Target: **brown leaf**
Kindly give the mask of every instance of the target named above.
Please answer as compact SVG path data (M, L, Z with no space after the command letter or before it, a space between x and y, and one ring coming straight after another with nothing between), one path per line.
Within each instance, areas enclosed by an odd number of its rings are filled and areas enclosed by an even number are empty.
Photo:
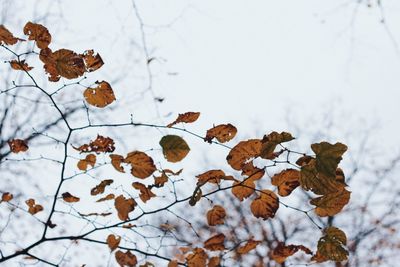
M316 260L320 262L328 260L337 261L342 261L347 260L349 254L345 247L347 242L347 238L344 232L339 229L335 227L329 227L324 229L324 236L321 237L318 242L318 247L317 254L310 259L312 260Z
M179 114L177 119L173 122L167 125L169 128L178 123L182 123L180 122L187 123L191 123L196 121L200 115L200 112L187 112L183 114Z
M85 144L77 148L73 148L83 153L89 153L94 152L98 154L102 152L107 153L112 152L115 150L114 143L113 139L112 139L108 137L104 137L100 135L98 135L96 139L88 144Z
M223 207L219 205L215 205L212 209L207 212L207 219L208 225L213 226L217 225L224 224L224 220L226 216L226 212L224 208Z
M8 143L9 146L11 151L14 153L24 152L28 150L29 148L26 142L26 141L19 139L11 139L13 140L9 140Z
M156 169L152 158L147 155L146 153L139 151L133 151L135 152L130 152L124 160L124 162L130 164L131 166L131 174L136 177L142 179L146 178L152 175Z
M238 254L245 254L249 253L249 252L257 247L257 245L261 243L261 241L251 239L247 241L246 244L240 247L236 250Z
M243 182L237 181L236 180L233 184L232 190L232 194L241 201L245 200L244 199L249 197L254 193L255 189L255 184L253 180L249 179L248 179Z
M111 193L112 194L109 194L104 197L97 200L96 202L101 202L114 199L115 197L115 195Z
M124 157L120 155L115 154L111 154L110 156L111 160L111 163L114 168L118 171L123 173L125 172L123 167L121 165L124 161Z
M340 161L342 160L342 156L347 150L347 146L341 143L331 144L327 142L323 142L317 143L311 145L312 150L316 153L316 167L317 171L327 177L333 178L334 179L336 175L336 170Z
M162 176L155 177L154 175L154 185L159 188L159 187L163 187L165 183L169 182L168 181L168 177L165 173L164 170L161 175Z
M257 199L253 200L250 207L253 214L256 218L262 218L265 220L269 218L274 218L275 214L279 207L279 202L278 198L275 193L269 190L262 190L260 195Z
M207 262L208 257L204 250L201 248L195 248L192 252L186 256L186 260L188 265L188 267L205 267Z
M197 184L202 184L209 183L218 184L222 181L220 180L230 180L235 181L235 178L232 176L228 176L221 170L211 170L197 176L195 177L199 179L198 180Z
M134 188L139 190L140 191L140 195L139 196L144 203L145 203L151 198L156 196L152 191L143 184L142 184L138 182L131 183Z
M340 212L343 208L349 201L350 197L350 192L343 188L337 192L333 192L320 197L315 198L310 201L310 205L311 204L316 206L315 211L316 214L321 217L332 216L333 216Z
M276 153L275 155L274 151L277 145L286 142L290 141L294 139L290 133L284 132L278 133L274 131L266 136L263 137L262 142L262 146L260 156L265 159L272 159L276 158Z
M66 192L62 194L62 197L64 201L69 203L78 202L80 201L80 198L76 197L72 195L68 192Z
M93 50L86 50L83 55L83 59L85 63L87 73L88 72L92 72L100 68L104 63L100 55L98 54L95 55Z
M105 189L105 187L112 184L113 182L113 180L111 179L107 179L102 181L98 185L91 189L91 195L97 195L103 193L104 193Z
M8 45L13 45L17 43L19 41L23 41L25 40L14 37L12 33L6 28L2 25L0 25L0 44L3 45L3 44Z
M44 69L49 75L49 81L55 82L59 81L60 77L63 77L67 79L74 79L79 77L83 75L86 70L84 62L82 56L77 54L71 50L65 49L61 49L54 52L49 48L45 48L40 51L40 58L44 64Z
M276 174L271 178L271 182L273 186L274 185L278 187L278 194L281 196L286 196L290 195L290 193L300 185L299 178L300 180L300 171L293 169L286 169L277 174Z
M178 263L177 260L171 260L168 264L168 266L166 267L178 267Z
M211 143L213 138L217 138L218 142L224 143L229 141L235 137L237 132L237 131L236 127L231 124L222 124L217 126L216 126L208 130L204 139L206 141L210 143Z
M119 250L115 253L115 257L117 262L120 266L121 267L127 266L128 267L135 267L137 263L137 259L136 256L129 251L126 251L125 253L120 250Z
M13 195L12 194L8 192L4 192L2 195L2 197L0 203L3 202L8 202L12 200L13 199Z
M208 266L206 267L219 267L220 265L220 258L216 256L212 257L209 259Z
M221 233L216 235L215 235L210 238L204 242L204 248L211 251L221 250L225 250L224 242L225 240L225 235Z
M128 213L132 212L137 204L135 200L131 198L130 199L126 199L123 195L121 195L116 198L115 197L114 205L118 212L118 216L120 220L125 221L129 219Z
M120 245L121 238L120 236L116 237L115 235L111 234L107 237L106 241L111 251L114 251L117 247L118 249L119 243Z
M9 62L11 67L15 70L29 71L33 69L33 67L31 67L24 61L26 60L19 60L21 61L16 60L12 60Z
M100 81L102 82L96 81L97 87L93 88L87 88L84 92L84 96L87 102L91 105L99 108L103 108L107 106L116 100L114 93L109 83L105 81Z
M188 153L189 153L190 149L188 145L184 139L178 136L174 135L165 135L167 136L163 136L159 143L162 148L164 156L167 160L167 161L175 163L180 161L185 158Z
M250 159L258 157L261 151L261 148L262 144L260 139L249 139L251 140L243 141L239 142L236 146L232 148L228 155L226 159L231 167L236 170L241 170L243 167Z
M242 174L243 176L247 176L249 178L245 178L254 181L261 179L264 175L265 174L265 170L254 166L253 160L243 165L242 170Z
M93 168L95 166L96 160L96 155L94 154L88 154L85 159L81 159L77 164L78 169L83 170L81 171L86 171L89 165Z
M46 27L42 26L44 25L28 22L24 27L23 31L25 35L29 35L29 40L33 40L37 43L36 44L39 49L44 49L48 47L51 41L51 35Z
M301 250L308 254L312 254L311 250L301 245L288 245L286 246L283 242L279 242L277 246L271 251L270 250L269 256L278 263L281 264L290 256L291 256L297 252L297 251Z
M34 199L29 199L25 201L25 202L28 206L29 207L28 212L33 215L43 210L43 206L42 206L38 204L36 204Z

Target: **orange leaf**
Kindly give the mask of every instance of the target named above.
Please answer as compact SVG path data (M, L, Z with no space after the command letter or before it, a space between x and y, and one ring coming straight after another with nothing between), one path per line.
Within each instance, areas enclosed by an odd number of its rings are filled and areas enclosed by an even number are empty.
M311 255L312 253L309 249L301 245L290 245L286 246L283 242L279 242L277 246L269 253L270 257L278 263L281 264L290 256L294 254L299 250L301 250L305 252L306 253Z
M104 193L105 189L105 187L113 183L113 180L111 179L107 179L102 181L98 185L91 189L91 195L97 195L103 193Z
M178 263L177 260L171 260L168 264L168 266L166 267L178 267Z
M162 176L154 177L154 185L157 187L163 187L166 182L167 184L168 180L168 176L165 174L164 170L161 175Z
M133 151L135 152L130 152L124 160L125 163L127 163L131 164L131 174L136 177L142 179L146 178L153 174L156 169L152 158L147 155L146 153L139 151Z
M124 161L124 157L120 155L115 154L111 154L110 156L111 160L111 163L114 168L118 171L123 173L125 172L123 167L121 165Z
M125 221L129 219L128 214L132 211L133 211L135 207L137 204L135 200L131 198L130 199L126 199L122 194L115 199L114 204L118 212L118 216L120 220Z
M249 253L249 252L257 247L257 245L261 243L261 241L258 241L256 240L251 239L247 241L246 244L242 246L237 249L237 253L241 254L245 254Z
M233 180L234 182L235 178L232 176L228 176L221 170L211 170L197 176L195 177L199 179L198 180L197 184L204 184L208 182L209 183L218 184L222 181L220 180Z
M236 127L231 124L222 124L217 126L216 126L208 130L204 139L206 141L210 143L211 143L213 138L216 138L219 142L224 143L229 141L234 138L237 132L237 131Z
M115 198L115 195L111 193L112 194L109 194L106 196L97 200L96 202L101 202L113 199Z
M24 152L28 150L29 148L27 144L24 140L18 139L11 139L13 140L9 140L8 143L9 146L11 151L14 153Z
M253 214L256 218L262 218L265 220L269 218L274 218L275 214L279 207L279 202L278 198L275 193L269 190L262 190L260 195L257 199L253 200L250 207Z
M124 253L120 250L119 250L115 253L115 257L118 264L122 267L126 266L129 267L135 267L137 263L137 259L136 256L129 251L127 251Z
M34 199L29 199L25 201L25 202L28 206L29 207L28 212L33 215L43 210L43 206L42 206L38 204L36 204Z
M237 181L234 182L232 189L232 194L236 197L241 201L245 200L244 199L249 197L254 193L255 189L255 185L254 181L249 178L243 182Z
M12 194L8 192L4 192L2 195L2 197L0 203L3 202L8 202L12 200L13 199L13 195Z
M9 62L11 67L15 70L29 71L33 69L33 67L31 67L24 61L26 60L19 60L21 61L16 60L12 60Z
M98 154L102 152L106 153L115 151L114 143L113 139L112 139L108 137L104 137L100 135L98 135L96 139L88 144L85 144L77 148L73 148L83 153L89 153L94 152Z
M224 243L225 239L225 235L221 233L216 235L215 235L210 238L204 242L204 248L208 250L214 251L219 250L224 250L225 248Z
M196 121L200 115L200 112L187 112L183 114L179 114L177 119L173 122L167 125L169 128L178 123L182 123L180 122L187 123L191 123Z
M118 249L119 244L121 240L121 237L120 236L116 237L115 235L111 234L109 235L108 236L106 241L111 251L114 251L117 247Z
M23 31L25 35L29 35L29 40L33 40L36 41L36 44L39 49L44 49L48 47L51 41L51 35L46 27L42 26L44 25L28 22L24 27Z
M25 40L14 37L12 33L6 28L2 25L0 25L0 44L3 45L3 44L8 45L13 45L17 43L19 41L23 41Z
M202 267L206 266L207 261L208 257L204 250L201 248L195 248L192 252L186 256L188 267Z
M140 195L139 195L142 201L145 203L151 198L156 196L152 191L143 184L139 183L140 182L135 182L131 185L136 189L140 190Z
M89 165L92 167L94 167L96 162L96 155L92 154L88 154L85 159L79 160L79 163L78 161L77 166L80 170L85 171L86 171Z
M286 196L290 195L290 193L300 185L299 178L300 180L300 171L293 169L286 169L277 174L276 174L271 178L271 182L273 186L274 185L278 187L278 194L281 196Z
M207 212L207 219L208 225L213 226L217 225L224 224L224 220L226 216L226 212L224 208L223 207L219 205L215 205L212 209Z
M91 72L92 72L100 68L104 63L100 55L98 54L94 55L94 51L92 50L86 50L83 55L83 59L85 63L86 69L86 71Z
M93 88L87 88L84 92L84 96L87 102L91 105L96 107L103 108L107 106L116 100L114 93L109 83L105 81L97 82L96 81L97 87Z
M64 201L70 203L77 202L81 199L79 198L74 196L69 193L70 192L66 192L62 194L62 197Z
M220 258L216 256L212 257L210 259L207 267L219 267L220 265Z
M232 148L228 155L226 159L231 167L236 170L241 170L246 163L252 158L254 158L258 157L261 151L261 148L262 144L260 139L249 139L251 140L243 141L239 142L236 146Z
M275 132L273 132L263 137L262 142L262 146L260 156L265 159L273 159L277 156L274 152L275 149L277 145L286 142L290 141L294 139L290 133L284 132L279 133Z

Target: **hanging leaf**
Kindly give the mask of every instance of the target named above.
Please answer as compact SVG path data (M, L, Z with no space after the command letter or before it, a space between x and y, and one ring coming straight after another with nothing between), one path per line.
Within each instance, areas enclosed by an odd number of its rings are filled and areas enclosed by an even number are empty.
M243 165L242 170L242 175L248 177L245 179L251 179L249 180L255 181L260 179L264 176L265 172L265 170L254 166L253 160Z
M118 212L118 216L120 220L125 221L129 219L128 213L132 212L137 204L135 200L131 198L130 199L126 199L123 195L121 195L116 198L115 199L114 203L115 207Z
M162 138L159 143L163 150L164 157L168 160L167 161L175 163L181 161L189 153L190 149L188 145L185 140L178 136L174 135L167 135L163 137Z
M120 155L115 154L111 154L110 156L112 165L116 170L120 172L125 173L124 169L121 165L124 161L124 157Z
M107 237L106 241L111 251L114 251L117 247L118 249L119 244L121 240L121 237L120 236L116 237L115 235L111 234Z
M276 174L271 178L271 182L273 186L274 185L278 187L278 193L279 195L284 197L290 195L290 193L300 185L299 178L300 180L300 173L298 170L292 169L286 169L277 174Z
M28 212L33 215L43 210L43 206L42 206L38 204L36 204L34 199L29 199L25 201L25 202L28 206L29 207Z
M137 260L136 256L129 251L129 250L125 252L125 253L120 250L118 250L115 254L115 258L120 267L126 267L124 266L131 267L135 267L137 264Z
M114 143L113 139L112 139L108 137L104 137L100 135L98 135L96 139L88 144L85 144L77 148L73 147L74 149L79 151L82 153L89 153L94 152L98 154L102 152L105 153L109 153L114 151L115 150Z
M156 196L152 191L143 184L142 184L138 182L134 182L133 184L132 182L132 186L136 189L140 191L140 195L139 196L144 203L145 203L151 198Z
M322 142L320 143L316 143L311 145L312 149L316 155L316 168L318 172L326 176L331 178L335 178L336 174L336 170L340 161L342 160L342 156L347 150L347 146L341 143L337 143L333 145L327 142Z
M215 235L210 238L204 242L204 248L211 251L224 250L225 250L224 242L225 240L225 235L221 233L216 235Z
M246 198L250 197L255 191L255 184L253 180L249 179L248 179L243 182L237 181L234 182L232 188L232 194L241 201L242 201Z
M112 179L108 179L101 181L98 185L91 189L91 195L96 195L104 193L105 189L105 187L110 185L114 182L113 181Z
M79 162L77 164L78 169L83 170L81 171L86 171L89 165L93 168L95 166L96 160L96 155L94 154L88 154L85 159L79 160Z
M168 266L166 267L178 267L178 261L176 260L171 260L168 264Z
M159 187L163 187L164 185L164 184L168 182L168 177L165 173L163 170L161 176L155 177L154 175L154 185L159 188Z
M207 261L208 257L204 250L201 248L195 248L191 253L186 256L186 259L188 267L202 267L206 266Z
M327 194L321 197L318 197L311 200L309 204L316 205L315 212L319 217L333 216L340 212L343 208L349 201L350 197L350 192L343 188L339 191Z
M179 114L177 119L173 122L167 125L168 128L172 127L172 126L177 124L180 123L190 123L194 122L199 118L200 114L200 112L187 112L183 114Z
M197 176L195 177L199 179L198 180L197 184L202 184L209 183L218 184L222 181L220 180L228 180L235 181L235 178L232 176L228 176L221 170L211 170Z
M17 70L25 71L29 71L33 69L34 68L30 66L24 61L26 60L19 60L21 61L16 60L12 60L9 62L12 69Z
M207 217L207 221L209 226L214 226L224 224L224 220L226 216L226 212L224 208L223 207L219 205L215 205L212 209L208 211L206 217Z
M251 140L243 141L239 142L236 146L232 148L228 155L226 159L231 167L236 170L241 170L243 167L250 159L258 157L261 151L261 148L262 144L260 139L249 139Z
M28 22L24 27L23 31L25 35L29 35L29 40L33 40L37 43L36 44L39 49L44 49L48 47L51 41L51 35L46 27L42 26L44 25Z
M249 252L257 247L261 242L261 241L251 239L247 241L246 244L238 248L236 251L239 254L245 254L249 253Z
M98 54L94 54L94 51L92 50L86 50L83 55L82 54L86 69L87 72L91 72L95 71L101 67L102 67L104 63L100 55Z
M0 25L0 45L13 45L17 43L19 41L25 41L22 39L14 37L12 33L3 25Z
M265 159L273 159L277 157L274 153L275 150L277 145L286 142L290 141L294 139L290 133L284 132L278 133L274 131L266 136L263 137L262 142L262 146L260 156Z
M107 106L116 100L114 93L109 83L105 81L96 81L97 87L93 88L87 88L84 92L84 96L87 102L91 105L99 108L103 108Z
M12 200L13 198L13 194L12 194L8 192L4 192L2 195L0 203L3 202L8 202Z
M68 192L64 192L66 193L62 193L62 197L64 201L70 203L79 202L80 200L80 198L75 196L74 196Z
M253 200L250 207L253 214L256 218L262 218L265 220L274 217L277 210L278 210L279 206L279 202L278 198L275 193L269 190L262 190L259 197L257 199Z
M214 256L215 257L211 257L209 260L207 267L217 267L221 266L220 263L220 257Z
M96 202L101 202L114 199L115 197L115 195L111 193L109 194L104 197L97 200Z
M224 143L229 141L235 137L237 133L237 131L236 127L231 124L223 124L216 126L208 130L204 139L207 142L211 143L212 139L216 138L219 142Z
M11 152L15 153L24 152L28 150L29 148L26 142L26 141L19 139L13 139L8 141L8 144L10 148Z
M131 174L136 177L142 179L146 178L152 175L156 169L152 158L147 155L146 153L139 151L132 151L134 152L130 152L124 160L124 163L127 163L131 165Z
M323 230L324 236L321 237L318 242L318 247L317 254L310 260L317 260L320 262L327 260L331 260L337 262L347 260L349 254L345 247L347 240L345 233L339 229L335 227L329 227Z
M283 242L279 242L277 246L271 251L270 250L269 256L278 263L281 264L285 262L288 257L294 255L297 251L301 250L308 254L312 255L312 254L311 250L304 246L300 245L288 245L286 246Z

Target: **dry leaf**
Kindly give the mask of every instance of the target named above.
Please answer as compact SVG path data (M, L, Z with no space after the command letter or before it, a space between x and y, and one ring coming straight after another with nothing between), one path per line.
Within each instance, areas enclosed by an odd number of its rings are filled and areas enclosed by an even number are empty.
M29 148L26 142L26 141L19 139L11 139L13 140L9 140L8 143L9 146L11 151L14 153L24 152L28 150Z
M42 26L44 25L28 22L24 27L23 31L25 35L29 35L29 40L33 40L37 43L36 44L39 49L44 49L48 47L51 41L51 35L46 27Z
M130 164L131 166L131 174L136 177L142 179L146 178L152 175L156 169L152 158L147 155L146 153L139 151L133 151L135 152L130 152L124 160L124 162Z
M152 191L143 184L142 184L138 182L131 183L134 188L139 190L140 191L140 195L139 196L144 203L145 203L151 198L156 196Z
M84 96L87 102L91 105L99 108L103 108L107 106L116 100L114 93L109 83L104 81L100 82L96 81L97 87L93 88L87 88L84 92Z
M121 240L121 237L120 236L116 237L115 235L111 234L107 237L106 241L111 251L114 251L117 247L118 249L119 244Z
M177 119L173 122L167 125L169 128L178 123L182 123L180 122L187 123L191 123L196 121L200 115L200 112L187 112L183 114L179 114Z
M226 212L224 208L223 207L219 205L215 205L212 209L207 212L207 219L208 225L213 226L217 225L224 224L224 220L226 216Z
M93 168L95 166L96 160L96 155L94 154L88 154L85 159L81 159L77 164L78 169L83 170L81 171L86 171L89 165Z
M125 221L129 219L128 213L132 212L137 204L135 200L131 198L130 199L126 199L123 195L121 195L116 198L115 197L114 205L118 212L118 216L120 220Z
M211 143L213 138L217 138L218 142L224 143L229 141L235 137L237 132L237 131L236 127L231 124L222 124L217 126L216 126L208 130L204 139L206 141L210 143Z
M69 203L78 202L80 201L80 198L72 195L68 192L64 192L66 193L62 193L62 197L64 201Z

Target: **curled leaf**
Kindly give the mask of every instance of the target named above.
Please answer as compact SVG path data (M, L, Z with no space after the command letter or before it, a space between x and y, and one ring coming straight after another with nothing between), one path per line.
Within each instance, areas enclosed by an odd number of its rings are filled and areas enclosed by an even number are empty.
M307 254L312 254L311 250L304 246L300 245L286 245L282 242L279 242L277 246L269 253L270 257L278 263L281 264L286 261L286 259L294 254L298 251L301 250L305 252Z
M310 260L316 260L320 262L328 260L337 261L335 262L347 260L349 254L345 247L347 240L345 233L339 229L335 227L329 227L324 230L324 236L321 237L318 242L318 247L317 254Z
M69 203L78 202L80 201L80 198L75 196L74 196L68 192L66 192L62 194L62 197L64 201Z
M120 220L125 221L129 219L128 213L132 212L137 204L135 200L131 198L130 199L126 199L123 195L121 195L116 198L115 197L114 205L118 212L118 216Z
M33 215L43 210L43 206L42 206L38 204L36 204L34 199L29 199L25 201L25 202L28 206L29 207L28 212Z
M11 151L14 153L24 152L28 150L29 148L26 142L26 141L19 139L11 139L13 140L9 140L8 143L9 146Z
M111 251L114 251L117 247L118 249L119 244L121 240L121 237L120 236L116 237L115 235L111 234L107 237L106 241Z
M117 262L121 267L126 267L124 266L131 267L135 267L137 264L137 260L136 256L129 251L129 250L125 252L125 253L120 250L119 250L115 253L115 257Z
M234 182L232 188L232 194L241 201L242 201L246 198L250 197L255 191L255 184L253 180L249 179L245 180L243 182L237 181Z
M30 66L24 61L26 60L19 60L21 61L16 60L12 60L9 62L11 67L15 70L29 71L33 69L34 68Z
M276 174L271 178L271 182L273 186L274 185L278 187L278 194L281 196L286 196L290 195L290 193L300 185L299 178L300 180L300 171L293 169L286 169L277 174Z
M275 193L269 190L262 190L260 195L257 199L253 200L250 207L253 214L256 218L262 218L265 220L274 217L277 210L278 210L279 206L279 202L278 198L275 194Z
M201 248L195 248L191 253L186 256L186 259L188 267L202 267L206 266L207 261L208 257L204 250Z
M204 248L211 251L221 250L225 250L224 242L225 240L225 235L221 233L219 234L217 234L211 237L207 240L204 243Z
M333 216L340 212L343 208L349 201L350 197L350 192L343 188L341 190L324 195L325 196L315 198L310 201L310 205L311 204L316 206L315 211L316 214L321 217L332 216Z
M8 192L4 192L2 195L0 203L3 202L8 202L12 200L13 198L13 194L12 194Z
M0 45L4 45L2 44L9 45L13 45L17 43L19 41L23 41L25 40L14 37L12 33L3 25L0 25Z
M110 156L111 160L111 163L114 168L118 171L123 173L125 172L123 167L121 165L124 161L124 157L120 155L115 154L111 154Z
M169 127L169 128L178 123L182 123L180 122L187 123L191 123L196 121L200 115L200 112L187 112L183 114L179 114L176 120L166 126Z
M114 140L108 137L104 137L100 135L98 135L96 139L88 144L85 144L77 148L75 147L73 148L83 153L89 153L94 152L98 154L102 152L107 153L115 151Z
M336 174L336 170L340 161L342 160L342 156L347 150L347 146L341 143L337 143L333 145L327 142L323 142L317 143L311 145L312 150L316 153L316 168L318 172L328 177L335 178Z
M274 131L274 132L271 133L263 137L262 142L262 146L260 156L263 158L268 159L272 159L276 158L276 154L274 153L274 149L275 151L277 145L286 142L290 141L294 139L290 133L284 132L278 133Z
M83 59L85 63L87 73L88 72L92 72L100 68L104 63L100 55L98 54L94 54L94 51L92 50L86 50L83 55Z
M104 197L97 200L96 202L101 202L114 199L115 197L115 195L111 193L109 194Z
M103 108L107 106L116 100L114 93L109 83L105 81L97 82L96 81L97 87L93 88L87 88L84 92L84 96L87 102L91 105L99 108Z
M105 187L112 184L113 182L113 180L111 179L107 179L102 181L98 185L91 189L91 195L96 195L104 193L105 189Z
M243 167L250 159L258 157L261 151L261 148L262 144L260 139L249 139L251 140L243 141L239 142L236 146L233 147L226 158L229 164L233 169L237 170L241 170Z
M204 139L207 142L211 143L212 139L216 138L219 142L224 143L229 141L234 138L237 132L237 131L236 127L231 124L223 124L216 126L208 130Z
M39 49L44 49L48 47L51 41L51 35L46 27L40 24L29 22L24 26L23 30L25 35L29 35L29 40L33 40L37 43L36 44Z
M238 248L237 251L238 254L245 254L249 253L249 252L257 247L257 245L261 243L261 241L251 239L247 241L246 244Z
M211 170L196 176L197 179L198 177L198 184L202 184L209 183L218 184L222 181L220 180L230 180L234 181L236 179L232 176L228 176L221 170Z
M219 205L215 205L212 209L207 212L207 221L209 226L213 226L217 225L224 224L224 220L226 216L226 212L224 208L223 207Z
M151 198L156 196L152 191L143 184L142 184L138 182L131 183L134 188L139 190L140 191L140 195L139 196L144 203L145 203Z
M88 154L85 159L81 159L77 164L78 169L83 170L81 171L86 171L89 165L92 167L94 167L96 162L96 155L94 154Z

